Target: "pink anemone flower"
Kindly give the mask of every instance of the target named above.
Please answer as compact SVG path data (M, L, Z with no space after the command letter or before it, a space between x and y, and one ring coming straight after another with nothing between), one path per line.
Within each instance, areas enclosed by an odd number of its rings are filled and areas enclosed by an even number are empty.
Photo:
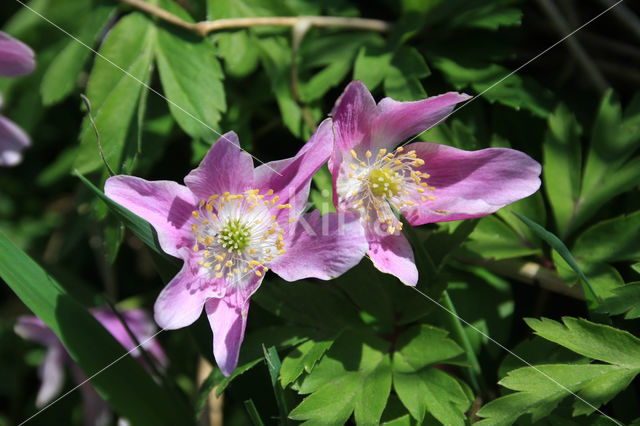
M19 76L31 73L35 67L34 53L28 46L4 33L0 31L0 76L5 77L12 77ZM6 118L0 115L0 166L13 166L19 164L22 159L22 151L30 145L30 139L24 131L14 123ZM2 106L2 99L0 96L0 109Z
M386 97L377 104L364 84L358 80L349 84L337 102L332 113L335 139L329 166L333 179L335 205L338 210L357 214L364 229L369 246L367 253L377 270L397 276L405 285L416 285L418 278L412 248L402 232L402 224L394 214L389 204L395 206L412 226L486 216L537 191L540 185L541 166L526 154L512 149L492 148L475 151L467 151L435 143L418 142L399 147L404 140L437 124L449 115L456 104L469 99L469 95L451 92L414 102L399 102Z
M182 269L161 292L154 306L155 320L163 329L178 329L189 325L198 319L204 306L213 334L213 354L223 374L230 376L237 364L240 346L244 337L250 298L260 285L268 268L289 282L310 277L328 280L342 274L360 261L368 248L363 231L355 216L349 215L327 214L321 217L317 210L304 215L312 176L328 160L332 145L331 120L325 120L310 140L295 157L261 165L254 169L252 157L241 149L235 133L229 132L222 136L208 152L198 167L185 177L185 186L169 181L147 181L137 177L120 175L109 178L104 186L106 195L139 216L150 222L157 232L160 245L165 252L184 261Z
M36 407L41 408L52 402L61 391L64 384L64 365L69 365L72 374L77 383L83 383L87 378L77 365L73 362L55 333L38 318L34 316L20 316L14 327L15 332L24 339L34 341L47 347L45 358L39 369L39 375L42 382L40 389L36 397ZM153 337L158 329L145 311L138 309L120 312L124 320L141 345L163 368L166 364L167 360L163 350ZM91 385L80 387L84 403L84 424L88 426L108 425L111 416L111 412L108 405ZM109 308L96 308L89 311L133 356L139 357L141 353L120 320ZM122 421L118 424L127 424Z

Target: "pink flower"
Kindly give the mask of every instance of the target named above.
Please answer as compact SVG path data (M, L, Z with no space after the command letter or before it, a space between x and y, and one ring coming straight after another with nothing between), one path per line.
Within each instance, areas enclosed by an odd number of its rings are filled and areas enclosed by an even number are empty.
M394 215L389 203L393 204L412 225L449 221L485 216L494 212L508 204L533 194L540 186L540 165L524 153L512 149L492 148L475 151L466 151L439 144L419 142L398 147L404 140L437 124L449 114L457 103L469 99L469 95L452 92L415 102L399 102L389 98L382 99L377 105L362 81L351 82L338 100L332 113L334 126L335 143L329 164L334 186L334 202L337 209L358 214L369 244L368 255L379 270L396 276L406 285L416 285L418 275L411 246L401 231L403 225Z
M132 176L116 176L108 179L105 185L105 195L151 223L157 232L160 245L166 253L184 260L183 268L162 291L155 304L155 321L166 330L186 327L199 318L204 305L213 334L213 352L221 371L228 376L235 369L246 325L250 297L259 287L267 270L271 269L288 282L310 277L327 280L338 276L359 262L368 247L363 232L355 217L333 214L321 216L318 211L302 215L308 196L311 177L329 157L332 144L331 120L325 120L310 140L295 157L262 165L254 169L251 156L240 149L236 134L232 132L223 135L210 150L197 168L185 176L186 187L171 181L148 181Z
M28 46L4 33L0 31L0 76L7 77L11 77L23 75L31 73L35 67L34 53ZM12 166L18 164L22 158L22 150L30 145L30 140L27 134L19 127L11 121L0 115L0 166ZM0 96L0 109L2 106L2 99Z
M61 391L64 384L64 367L68 363L76 382L81 383L85 381L86 377L77 365L73 362L55 333L50 329L38 318L34 316L20 316L14 328L16 333L25 339L37 342L46 346L47 351L43 362L40 366L39 373L42 383L36 399L36 407L41 408L51 402ZM167 361L163 350L155 340L150 340L156 331L156 326L144 311L138 309L134 309L120 313L128 326L144 349L162 366L166 365ZM91 385L86 385L81 387L85 408L85 425L101 425L106 424L111 416L110 408ZM140 352L131 338L120 320L110 309L103 308L89 310L99 322L134 356L139 356Z

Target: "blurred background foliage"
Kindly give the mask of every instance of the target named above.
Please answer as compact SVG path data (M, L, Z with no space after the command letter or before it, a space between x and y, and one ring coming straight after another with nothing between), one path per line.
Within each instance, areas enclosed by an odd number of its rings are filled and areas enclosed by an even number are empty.
M336 281L286 283L271 274L255 296L237 376L225 380L215 369L201 385L196 379L207 361L212 362L210 330L203 317L193 327L159 335L171 363L162 382L122 383L126 369L108 370L98 388L118 412L140 424L157 424L144 413L158 409L167 425L178 414L188 425L214 404L221 404L227 424L285 423L434 424L461 424L482 419L485 424L605 424L609 420L493 343L494 339L550 376L624 424L637 421L640 342L637 338L640 296L640 155L640 64L638 4L624 2L515 74L509 74L613 3L605 0L528 1L508 0L327 0L159 0L149 2L189 22L226 18L318 15L374 18L393 24L388 33L344 28L296 28L261 26L212 32L205 38L114 0L33 0L26 3L8 0L0 12L1 29L33 47L38 69L27 77L0 80L4 113L32 135L33 144L19 167L0 170L1 274L9 286L0 286L0 424L16 424L32 415L44 348L20 340L11 329L18 315L38 310L44 315L67 305L71 318L50 317L62 329L88 320L86 328L66 336L65 345L89 374L118 350L83 309L113 300L119 308L150 307L177 264L161 254L143 223L99 199L106 174L80 93L89 98L108 164L117 172L178 182L198 162L221 132L236 130L243 147L264 162L292 156L311 135L350 79L361 79L378 99L414 100L453 90L481 96L417 139L469 149L502 146L522 150L543 163L543 187L538 193L484 219L420 227L412 232L432 268L418 287L469 322L463 325L433 303L372 268L368 259ZM28 424L76 424L82 421L80 396L74 392ZM315 176L311 200L322 212L331 210L331 180L326 168ZM547 236L518 220L511 210L521 213L561 239L568 251L550 249ZM135 404L114 397L126 387ZM158 408L169 398L177 402L175 410ZM41 285L52 276L56 282L48 294ZM598 297L593 297L581 275L582 271ZM224 391L224 403L211 397ZM140 399L139 391L158 398ZM577 268L566 257L572 252Z

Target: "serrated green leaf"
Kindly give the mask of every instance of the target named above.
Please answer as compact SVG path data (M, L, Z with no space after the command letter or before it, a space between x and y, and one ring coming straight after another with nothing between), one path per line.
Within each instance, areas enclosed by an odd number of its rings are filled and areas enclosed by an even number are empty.
M102 2L97 2L82 20L82 26L76 40L70 40L49 66L42 79L40 89L43 105L50 106L60 101L70 94L77 87L78 77L91 53L90 49L102 34L104 27L116 11L115 5Z
M292 15L293 11L288 7L286 3L278 0L207 0L207 15L209 20L225 18L253 17L260 16L281 16Z
M464 412L468 409L470 402L457 380L445 372L433 367L427 367L414 374L406 374L394 372L393 381L393 386L401 401L418 422L422 422L427 411L444 425L465 425L465 417Z
M636 212L601 222L593 226L588 229L578 237L573 247L573 252L576 257L596 262L613 262L639 259L640 257L640 223L640 210Z
M531 414L533 423L547 415L565 398L585 387L602 377L608 376L613 379L612 373L620 371L620 367L613 365L594 365L590 364L582 365L557 364L555 365L541 365L534 367L526 367L511 371L505 378L500 381L501 385L517 392L499 398L490 402L481 408L477 414L485 419L475 424L478 425L509 425L525 414Z
M317 362L331 346L336 338L329 338L324 340L308 340L292 350L283 361L280 373L280 378L281 386L285 387L297 379L301 375L303 371L310 373Z
M525 320L537 335L556 343L584 356L630 369L640 369L640 340L626 331L609 326L590 322L581 318L563 317L563 324L546 318L539 320L530 318Z
M444 363L463 353L463 349L454 341L448 337L448 332L444 330L424 324L413 327L404 332L398 339L396 345L396 350L393 357L393 368L394 372L403 373L410 373L418 371L429 365L437 363Z
M0 232L0 276L26 305L57 335L71 357L81 368L87 377L91 377L91 383L118 412L136 424L145 425L161 425L190 424L189 417L182 406L178 404L154 382L141 365L131 356L122 357L126 350L115 339L91 314L66 293L62 287L36 263L4 236Z
M560 105L548 119L549 128L546 135L543 150L544 165L543 170L543 178L546 183L544 187L550 202L557 225L561 235L568 235L570 222L573 218L576 204L580 196L581 182L581 158L580 139L581 129L575 118L564 105Z
M574 402L574 409L573 414L574 416L593 413L597 407L607 403L612 399L620 392L626 388L639 372L637 369L633 370L619 369L610 372L594 379L585 386L581 388L578 394L581 398L589 402L588 404L581 400L577 399Z
M156 53L159 73L165 96L167 97L171 113L182 129L190 136L212 142L221 136L217 129L222 113L226 111L225 91L222 83L223 75L221 67L216 57L213 45L207 40L165 23L158 24ZM173 2L162 1L161 5L170 12L189 22L193 22L192 18L182 9Z
M300 389L301 393L312 393L290 413L289 417L295 420L308 420L317 424L343 424L353 411L358 424L378 424L383 411L391 388L392 374L387 342L373 336L350 332L345 332L333 345L310 374L304 380Z
M605 299L601 309L603 311L615 315L621 314L626 312L625 319L634 319L640 317L640 282L633 282L612 290L613 295L606 298Z
M120 20L107 36L98 53L108 60L97 57L92 70L87 87L87 95L92 105L92 110L97 128L100 133L103 151L107 161L115 171L120 171L127 138L133 119L143 85L148 84L150 76L150 69L155 41L155 27L147 17L140 13L131 13ZM80 135L81 144L75 164L80 173L89 173L103 166L102 160L99 154L95 133L86 117Z

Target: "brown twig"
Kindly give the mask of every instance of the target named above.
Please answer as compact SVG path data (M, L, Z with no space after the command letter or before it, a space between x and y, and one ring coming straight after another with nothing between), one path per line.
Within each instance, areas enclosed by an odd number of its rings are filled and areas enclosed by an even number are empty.
M509 259L505 260L493 260L470 258L455 258L464 263L480 266L500 276L510 278L520 282L538 286L544 289L580 300L586 300L581 287L577 285L570 287L551 269L542 266L534 262Z
M257 26L280 26L293 27L301 21L307 21L312 27L338 27L379 32L389 32L391 25L387 22L374 19L319 16L296 16L274 17L256 17L238 18L218 19L211 21L203 21L195 23L188 22L156 6L141 0L120 0L120 1L180 27L197 33L204 37L211 32L237 28L247 28Z

